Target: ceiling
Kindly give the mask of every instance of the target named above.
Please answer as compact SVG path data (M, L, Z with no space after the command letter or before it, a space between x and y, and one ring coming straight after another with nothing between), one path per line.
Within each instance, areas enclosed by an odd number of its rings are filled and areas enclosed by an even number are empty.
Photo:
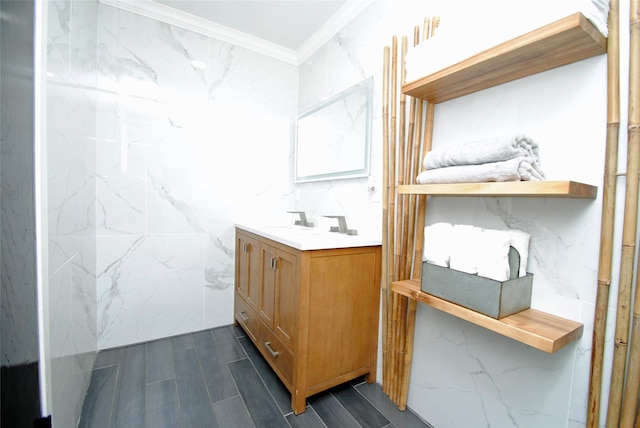
M289 49L297 50L317 31L342 7L346 4L347 0L290 0L286 1L266 0L259 1L237 0L155 0L156 2L206 20L250 35Z
M373 2L373 0L98 0L99 2L148 17L211 37L296 65L300 64L330 39L357 15Z

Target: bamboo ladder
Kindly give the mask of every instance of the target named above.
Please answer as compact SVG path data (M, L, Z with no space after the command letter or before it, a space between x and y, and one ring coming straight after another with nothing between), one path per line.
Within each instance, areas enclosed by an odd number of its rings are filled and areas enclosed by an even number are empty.
M416 301L391 293L391 283L398 280L419 277L426 196L396 195L395 189L398 184L410 183L417 174L421 157L431 146L433 119L433 104L427 103L425 117L422 113L424 102L411 98L408 131L405 135L406 96L402 93L398 101L398 61L397 38L393 37L392 48L384 47L383 86L383 161L384 165L383 244L386 250L383 256L383 390L398 407L404 410L406 406L415 324ZM638 179L640 171L640 84L637 79L640 74L640 11L639 0L632 0L630 20L631 37L630 52L629 113L627 163L627 177L616 331L616 341L607 419L607 427L633 427L640 428L640 407L637 402L640 385L640 279L636 276L636 286L631 337L629 333L635 240L637 225ZM604 341L611 275L612 242L614 223L619 123L619 49L618 0L611 0L609 18L608 57L608 105L603 204L597 298L594 325L588 406L587 427L598 426L601 395ZM424 39L433 34L439 22L438 17L425 20ZM409 244L415 240L413 261L407 257ZM406 38L403 38L401 61L406 53ZM626 365L627 341L631 342L628 362ZM419 30L414 28L414 44L417 43ZM400 103L400 124L396 123ZM397 175L397 170L406 172L404 176ZM422 136L423 141L421 149L418 142ZM399 84L405 83L403 74ZM389 118L389 105L392 113Z
M391 47L385 46L383 54L383 165L384 169L383 214L383 342L383 390L402 411L406 408L411 363L417 301L391 292L391 283L400 279L420 278L426 202L426 195L397 195L395 190L397 185L414 183L420 169L422 155L431 148L433 116L433 105L420 100L409 97L409 109L407 122L407 97L401 91L405 73L398 74L398 63L402 71L408 43L407 38L403 36L400 55L398 53L398 38L393 36ZM424 40L433 34L439 23L439 18L425 18L423 33ZM420 41L420 28L415 26L413 40L414 46Z

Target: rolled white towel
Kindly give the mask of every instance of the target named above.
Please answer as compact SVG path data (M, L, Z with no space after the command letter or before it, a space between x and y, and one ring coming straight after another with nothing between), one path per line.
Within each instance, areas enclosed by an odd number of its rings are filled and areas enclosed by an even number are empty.
M453 225L443 222L424 227L424 237L423 260L436 265L444 267L449 267L449 263L451 250L451 238Z
M527 157L539 162L539 144L529 137L522 135L515 136L500 136L484 140L467 142L459 144L449 145L445 147L429 151L425 156L423 162L423 166L427 170L460 165L476 165L494 162L499 162L521 157Z
M453 269L471 274L478 274L478 255L482 250L482 229L478 227L467 225L454 225L452 229L451 240L451 252L449 266Z
M518 252L520 256L519 276L522 277L526 275L528 261L528 257L530 238L530 234L520 230L514 229L509 230L510 238L510 245L514 247Z
M511 241L511 236L509 232L489 229L485 229L482 233L481 242L482 240L481 248L477 255L477 275L499 281L507 281L510 277L510 271L508 255Z
M463 165L427 170L420 173L416 179L417 183L423 184L461 183L474 182L495 182L518 181L543 181L544 175L535 159L524 156L501 162L494 162L477 165Z

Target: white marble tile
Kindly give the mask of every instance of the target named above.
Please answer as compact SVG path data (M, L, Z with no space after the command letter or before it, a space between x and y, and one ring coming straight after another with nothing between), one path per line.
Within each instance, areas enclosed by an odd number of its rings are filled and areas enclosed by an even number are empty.
M228 325L230 319L233 320L233 304L228 304L233 301L234 290L233 286L221 289L214 286L206 286L204 294L205 302L204 328L213 328L224 325Z
M200 329L203 323L204 268L203 264L204 234L174 234L163 235L100 236L98 240L97 276L98 300L98 341L100 349L108 348L166 337Z
M593 349L593 331L595 306L590 303L583 303L580 320L584 325L584 332L578 344L576 359L573 378L571 402L570 401L568 427L585 427L588 411L588 401L591 360L591 353ZM614 343L616 310L610 310L607 317L605 339L605 347L602 357L603 364L602 375L603 380L600 398L600 426L604 426L607 412L609 391L609 384L606 380L610 377Z
M97 346L96 327L97 315L95 269L95 242L92 242L49 277L48 281L49 287L49 339L50 389L53 393L51 399L54 423L65 426L77 424L85 394L89 384L91 371L97 354Z
M552 426L564 426L568 410L576 345L570 345L552 356L428 307L419 307L414 355L421 355L418 363L414 358L409 395L409 406L425 417L434 426Z
M192 60L206 60L208 38L202 35L108 6L100 5L99 11L100 25L98 35L98 42L99 79L103 88L116 88L134 95L153 98L153 94L160 90L163 94L180 94L202 99L206 97L206 86L204 73L190 64Z

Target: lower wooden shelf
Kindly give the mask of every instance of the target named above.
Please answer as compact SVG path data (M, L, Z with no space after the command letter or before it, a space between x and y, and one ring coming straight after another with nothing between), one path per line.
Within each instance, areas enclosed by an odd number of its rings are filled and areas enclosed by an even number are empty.
M434 196L463 196L467 197L471 196L518 197L575 198L596 199L598 187L574 181L518 181L514 182L493 182L471 183L430 184L418 185L397 185L397 192L401 194L422 194Z
M423 292L422 293L420 280L405 280L392 283L392 291L423 303L467 321L546 352L553 353L581 337L583 330L583 324L533 309L528 309L501 319L495 319Z

